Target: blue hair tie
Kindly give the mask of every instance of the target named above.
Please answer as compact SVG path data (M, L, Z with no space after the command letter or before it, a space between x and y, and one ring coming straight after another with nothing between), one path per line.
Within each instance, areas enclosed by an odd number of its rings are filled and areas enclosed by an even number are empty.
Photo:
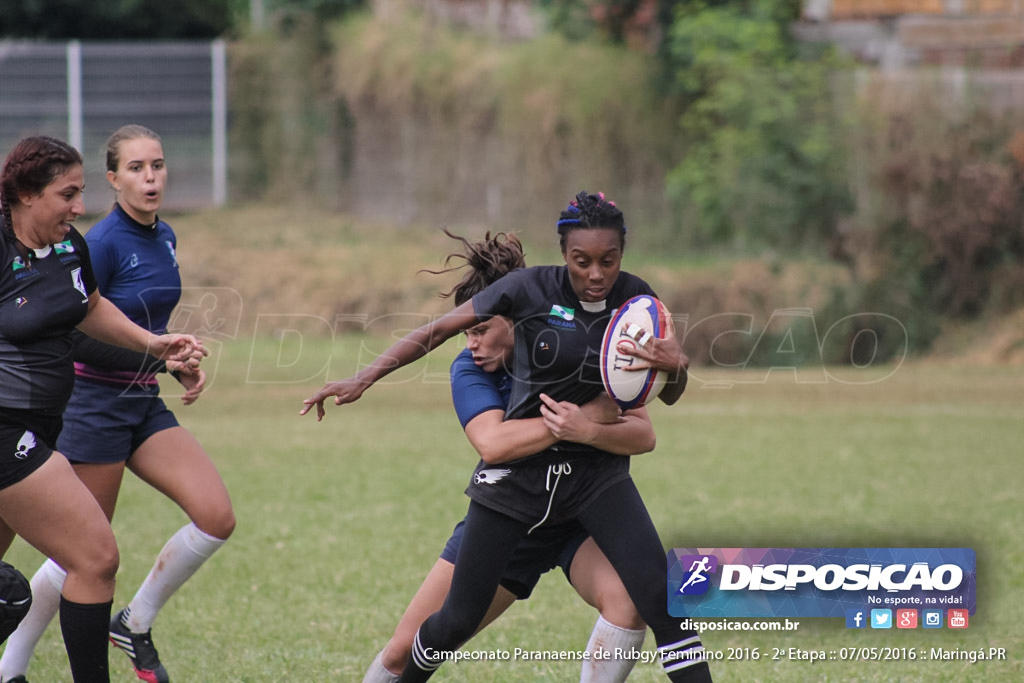
M581 226L582 223L579 218L565 218L557 221L556 225L557 229L566 226ZM574 200L567 206L566 213L577 214L580 212L576 201Z

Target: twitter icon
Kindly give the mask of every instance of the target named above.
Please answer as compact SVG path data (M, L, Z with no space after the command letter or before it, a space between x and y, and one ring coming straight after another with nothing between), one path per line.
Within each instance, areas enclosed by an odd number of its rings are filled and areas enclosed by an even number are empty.
M871 627L875 629L892 629L892 611L889 609L871 609Z

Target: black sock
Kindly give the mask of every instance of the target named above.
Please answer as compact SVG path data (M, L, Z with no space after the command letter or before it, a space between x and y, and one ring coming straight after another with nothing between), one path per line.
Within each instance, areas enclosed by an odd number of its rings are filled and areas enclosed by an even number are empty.
M112 606L112 601L96 604L82 604L69 601L62 596L60 602L60 624L71 668L72 676L75 683L109 683L108 656L108 635Z

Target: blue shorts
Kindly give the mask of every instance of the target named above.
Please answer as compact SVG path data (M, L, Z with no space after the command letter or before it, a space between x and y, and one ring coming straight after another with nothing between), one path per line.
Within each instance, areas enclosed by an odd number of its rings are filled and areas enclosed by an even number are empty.
M578 523L574 521L562 524L539 527L520 541L502 575L500 584L520 599L527 599L543 574L559 565L569 579L571 563L580 546L589 536L585 529ZM440 557L451 563L455 563L463 535L465 519L457 524Z
M61 419L59 415L46 416L32 410L0 408L0 490L23 480L44 464L53 452L53 445L60 429Z
M107 464L127 461L145 440L157 432L178 426L178 421L159 396L159 387L155 385L151 387L135 385L126 393L125 388L76 378L74 390L64 414L64 425L57 442L57 449L73 463Z

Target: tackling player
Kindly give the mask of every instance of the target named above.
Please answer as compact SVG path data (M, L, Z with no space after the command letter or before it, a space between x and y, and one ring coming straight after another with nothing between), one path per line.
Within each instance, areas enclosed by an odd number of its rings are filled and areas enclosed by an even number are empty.
M413 651L399 681L405 683L427 680L450 653L473 634L486 614L503 571L520 539L543 525L576 518L583 525L614 566L644 621L654 632L664 672L672 681L708 681L711 677L698 633L684 629L682 619L668 616L665 601L666 560L664 548L628 471L629 460L586 444L561 443L507 466L508 473L496 481L481 475L487 463L479 464L466 492L472 500L449 595L442 609L427 619L416 634ZM611 312L630 298L642 294L656 296L645 281L620 270L626 230L622 212L602 195L580 192L560 216L557 225L565 266L530 267L509 274L444 316L409 333L352 378L328 384L304 402L303 415L316 405L318 418L323 418L323 401L334 395L336 405L355 401L381 377L417 359L456 334L501 314L514 321L516 332L512 389L507 418L536 417L544 404L543 396L580 405L602 392L598 359L603 334ZM685 388L688 363L669 324L665 337L628 352L643 361L633 367L650 367L668 372L668 380L659 397L667 404L676 402Z
M601 397L579 410L574 404L549 402L546 410L550 423L545 417L507 421L503 420L512 382L507 371L514 341L509 319L498 316L467 330L467 345L451 366L451 391L458 417L472 444L489 465L499 466L562 440L592 443L625 456L654 449L654 433L644 408L621 415L611 400ZM632 670L636 659L605 657L596 652L632 651L642 646L646 629L614 569L577 521L541 528L521 541L502 576L501 583L480 629L498 617L517 599L527 599L542 574L558 565L583 599L601 612L586 648L593 656L583 662L580 683L622 683ZM362 683L394 683L411 653L413 637L423 621L442 606L450 585L465 522L460 522L402 617L389 643L375 658ZM500 234L477 243L446 233L463 242L465 253L447 257L464 259L471 270L447 295L454 295L456 305L462 304L488 284L525 265L521 245L515 237Z

